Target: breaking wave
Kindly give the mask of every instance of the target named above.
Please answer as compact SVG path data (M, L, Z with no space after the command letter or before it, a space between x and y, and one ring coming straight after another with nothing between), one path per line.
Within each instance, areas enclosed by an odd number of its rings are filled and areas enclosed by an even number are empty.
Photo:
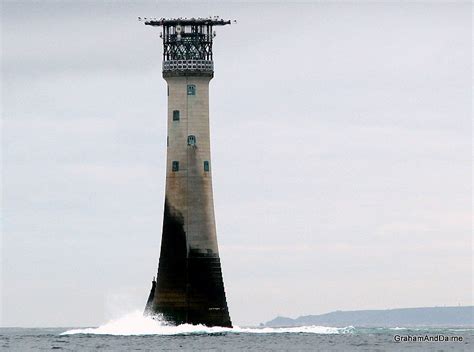
M257 328L242 328L234 325L234 328L212 327L201 325L184 324L176 326L167 325L164 321L155 320L148 317L144 317L141 311L137 311L127 314L118 319L112 320L96 328L85 328L68 330L60 335L83 334L112 335L180 335L203 334L240 333L254 333L258 334L273 333L302 333L325 334L336 334L353 333L354 327L341 328L318 326L309 326L278 328Z

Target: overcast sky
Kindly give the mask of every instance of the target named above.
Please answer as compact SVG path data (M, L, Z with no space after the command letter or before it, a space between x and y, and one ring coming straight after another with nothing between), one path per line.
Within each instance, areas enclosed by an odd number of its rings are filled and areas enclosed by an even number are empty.
M443 4L417 3L358 4L316 3L297 4L105 2L2 2L2 183L2 326L63 326L96 325L133 309L143 309L158 262L164 201L166 142L166 87L161 75L161 46L158 28L145 27L136 17L191 17L216 15L239 23L217 29L214 48L215 76L211 83L210 110L215 205L219 245L230 314L235 324L257 324L279 315L294 316L344 310L472 304L471 119L471 2Z

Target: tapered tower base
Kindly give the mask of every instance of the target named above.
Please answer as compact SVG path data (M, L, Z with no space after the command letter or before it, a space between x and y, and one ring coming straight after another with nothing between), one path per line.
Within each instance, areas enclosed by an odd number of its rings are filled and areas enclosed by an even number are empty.
M183 221L184 217L170 207L165 200L165 207L162 242L157 281L152 280L152 286L145 310L145 315L158 317L173 325L186 324L199 324L210 326L232 327L226 301L219 256L210 251L207 255L196 249L187 251L186 235Z

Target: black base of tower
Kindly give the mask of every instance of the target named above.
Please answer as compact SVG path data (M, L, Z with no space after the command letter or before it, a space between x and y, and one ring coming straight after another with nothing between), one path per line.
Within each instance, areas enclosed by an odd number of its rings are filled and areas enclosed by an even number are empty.
M161 250L157 280L152 282L152 288L145 309L145 315L161 317L171 324L177 325L186 323L191 324L199 324L210 326L232 327L227 305L219 256L211 252L204 254L196 249L187 248L186 237L183 224L183 217L165 201L165 207Z

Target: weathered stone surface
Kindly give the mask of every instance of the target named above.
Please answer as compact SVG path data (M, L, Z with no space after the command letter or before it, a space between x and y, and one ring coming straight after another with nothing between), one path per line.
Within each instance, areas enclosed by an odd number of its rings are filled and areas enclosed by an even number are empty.
M168 86L168 137L166 183L166 195L161 248L157 280L153 285L144 314L153 315L163 314L166 319L175 324L188 323L231 327L231 323L226 300L217 242L212 189L212 167L210 151L209 114L209 82L212 77L194 76L165 76ZM195 85L195 95L188 95L188 85ZM196 145L188 145L189 135L195 136ZM179 110L179 121L172 120L174 110ZM173 161L179 162L179 171L173 171ZM204 166L206 160L210 166L209 171L205 171Z

